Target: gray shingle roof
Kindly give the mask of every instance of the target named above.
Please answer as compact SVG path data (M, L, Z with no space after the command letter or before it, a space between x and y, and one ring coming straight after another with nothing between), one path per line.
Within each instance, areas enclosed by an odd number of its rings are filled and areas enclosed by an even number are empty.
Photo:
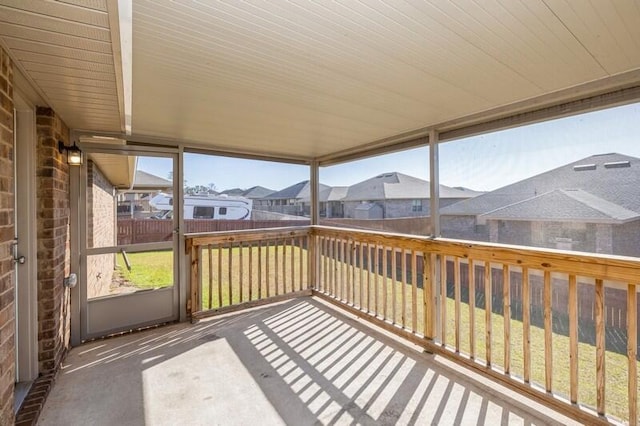
M540 220L565 222L570 221L596 223L621 223L640 218L640 214L595 196L583 190L564 190L559 189L519 202L515 203L479 216L486 219L511 220L522 220L533 221Z
M173 187L173 185L171 181L152 174L146 172L141 170L136 170L134 183L133 188L138 190L145 189L169 189Z
M430 198L430 191L429 182L424 180L396 172L382 174L350 186L344 199L346 201L360 201L379 200L402 199L419 199ZM476 191L463 190L449 187L441 184L439 188L440 194L440 198L457 198L464 199L477 195Z
M307 181L303 181L281 190L270 194L263 199L291 199L310 200L310 185L308 179ZM321 193L329 188L328 186L323 184L319 184L319 189Z
M448 206L441 209L441 215L479 215L517 204L560 189L565 190L562 199L569 203L575 202L596 209L602 208L614 217L625 214L622 209L615 212L608 208L614 205L625 210L640 213L640 159L615 153L591 156L512 184L498 189ZM561 206L546 206L538 205L537 207L547 211L551 215L560 213ZM552 197L561 197L560 193L535 201L551 203ZM583 192L573 193L574 197L569 196L567 190L582 190ZM609 203L607 208L602 201Z

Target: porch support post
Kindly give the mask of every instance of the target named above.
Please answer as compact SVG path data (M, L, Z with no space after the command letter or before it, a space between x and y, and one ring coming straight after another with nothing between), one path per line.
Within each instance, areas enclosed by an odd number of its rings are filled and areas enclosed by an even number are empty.
M310 212L311 218L311 225L318 225L319 223L319 165L318 161L314 160L310 162L310 197L311 207Z
M438 167L439 163L438 144L438 132L434 129L429 131L430 175L430 217L431 231L430 235L433 237L441 237L440 226L439 203L439 171Z
M319 224L319 162L316 160L312 160L310 164L310 200L311 204L310 209L311 221L311 225L315 226ZM309 236L309 288L320 288L318 281L317 283L318 275L319 255L316 242L317 239L312 230Z
M439 169L438 132L434 129L429 130L429 159L430 181L430 225L431 229L430 236L437 239L440 235L439 194ZM424 308L431 311L427 314L431 320L431 330L424 329L431 334L426 336L431 339L438 338L442 341L445 337L441 335L441 315L442 303L446 302L440 299L440 293L438 290L441 286L442 275L441 270L441 263L435 255L425 253L425 256L429 256L431 261L429 276L433 278L429 284L432 287L426 293L427 295L431 294L431 299L427 302L429 306Z

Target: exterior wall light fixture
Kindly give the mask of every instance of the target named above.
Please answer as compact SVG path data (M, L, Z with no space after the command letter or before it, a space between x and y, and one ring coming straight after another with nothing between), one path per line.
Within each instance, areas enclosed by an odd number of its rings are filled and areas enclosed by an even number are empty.
M75 142L72 146L66 146L62 140L58 140L58 148L60 153L66 151L67 157L67 164L77 166L82 165L83 161L83 156L82 152Z

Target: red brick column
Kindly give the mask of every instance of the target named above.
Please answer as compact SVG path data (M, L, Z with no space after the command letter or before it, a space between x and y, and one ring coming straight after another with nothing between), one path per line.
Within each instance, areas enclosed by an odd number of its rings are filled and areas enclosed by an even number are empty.
M49 108L38 107L36 115L37 125L37 185L38 219L37 230L38 248L37 252L38 262L37 266L38 288L38 323L39 359L40 373L44 374L56 370L64 355L69 343L70 319L69 290L63 287L63 280L69 271L69 171L63 155L58 152L58 141L62 140L69 146L69 130L59 117Z
M13 64L4 50L0 46L0 425L6 425L13 424L14 418L13 408L15 373L15 295L11 249L11 245L14 235L14 213L13 200L14 196L13 173L13 129L14 125L13 108Z

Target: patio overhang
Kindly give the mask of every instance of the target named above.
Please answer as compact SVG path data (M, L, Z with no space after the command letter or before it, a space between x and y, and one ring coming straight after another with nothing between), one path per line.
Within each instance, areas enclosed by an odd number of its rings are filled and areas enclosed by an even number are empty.
M599 108L640 100L640 35L636 30L640 12L634 2L594 3L528 2L526 6L505 0L488 5L421 3L416 5L320 4L302 6L291 3L263 7L259 4L225 5L132 2L112 0L68 3L1 0L0 41L8 49L20 71L45 101L74 129L123 136L136 141L183 146L229 154L327 164L428 143L428 131L436 128L442 141Z

